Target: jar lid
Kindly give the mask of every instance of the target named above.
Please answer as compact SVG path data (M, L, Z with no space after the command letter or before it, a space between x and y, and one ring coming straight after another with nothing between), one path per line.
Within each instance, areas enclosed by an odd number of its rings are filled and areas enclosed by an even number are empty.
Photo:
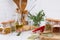
M1 24L7 24L8 22L6 20L5 22L1 22Z
M60 22L60 19L56 19L50 18L46 18L46 21L58 22Z
M53 25L53 27L60 27L60 25Z
M9 20L9 23L11 23L15 21L16 20Z

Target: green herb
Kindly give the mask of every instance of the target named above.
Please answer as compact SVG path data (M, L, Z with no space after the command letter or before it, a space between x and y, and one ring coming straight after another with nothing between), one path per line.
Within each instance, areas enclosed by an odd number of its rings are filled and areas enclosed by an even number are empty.
M18 36L22 33L20 32L16 35Z
M18 20L15 24L16 26L16 30L18 30L18 29L23 27L25 25L21 24L19 26ZM19 36L21 33L22 32L18 32L17 36Z
M46 30L51 30L51 25L48 21L46 24Z
M44 14L43 10L41 10L36 16L31 14L30 11L28 16L32 21L33 19L34 24L32 25L37 26L38 26L40 22L41 24L41 21L44 21L45 12Z

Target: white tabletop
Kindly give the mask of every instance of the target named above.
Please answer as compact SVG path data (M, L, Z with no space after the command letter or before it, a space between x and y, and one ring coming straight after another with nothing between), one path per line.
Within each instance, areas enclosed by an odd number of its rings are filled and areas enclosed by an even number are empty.
M18 34L16 32L12 33L6 35L0 34L0 40L29 40L27 39L30 35L31 37L32 32L30 31L26 31L24 32L23 32L19 35L21 36L15 36Z

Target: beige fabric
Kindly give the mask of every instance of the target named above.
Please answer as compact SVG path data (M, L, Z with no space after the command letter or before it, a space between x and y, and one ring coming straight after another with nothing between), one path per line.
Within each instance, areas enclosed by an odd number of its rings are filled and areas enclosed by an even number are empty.
M60 35L53 35L52 37L48 37L40 35L40 39L43 40L60 40Z

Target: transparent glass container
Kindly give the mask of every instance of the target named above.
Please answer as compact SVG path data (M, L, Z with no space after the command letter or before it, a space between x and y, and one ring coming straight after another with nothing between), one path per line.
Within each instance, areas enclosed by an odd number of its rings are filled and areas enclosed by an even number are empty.
M6 25L6 27L4 27L4 34L12 33L11 32L11 26L8 22Z
M2 22L1 25L2 23L2 27L3 29L2 34L7 34L11 32L11 27L8 21L6 22Z
M3 26L4 25L0 24L0 33L4 32L3 31Z
M16 20L9 20L9 24L11 28L11 31L14 32L15 30L15 23L14 25L15 21Z

